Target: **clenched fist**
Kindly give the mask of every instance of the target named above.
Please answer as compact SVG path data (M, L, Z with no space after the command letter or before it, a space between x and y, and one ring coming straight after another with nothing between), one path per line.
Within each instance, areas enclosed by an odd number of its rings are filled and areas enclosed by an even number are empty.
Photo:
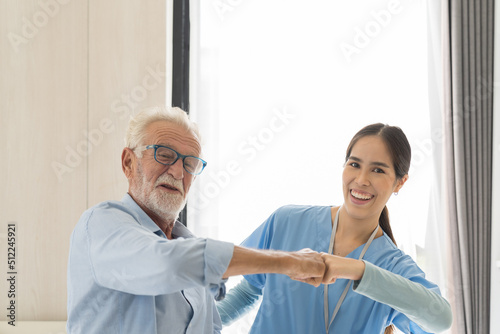
M299 251L288 253L289 258L286 264L288 270L284 273L292 279L313 285L313 286L318 287L323 281L326 267L321 254L310 249L303 249Z
M365 265L363 261L350 258L341 257L325 253L320 253L323 259L326 267L322 282L324 284L330 284L334 283L337 278L357 280L361 279L364 273Z

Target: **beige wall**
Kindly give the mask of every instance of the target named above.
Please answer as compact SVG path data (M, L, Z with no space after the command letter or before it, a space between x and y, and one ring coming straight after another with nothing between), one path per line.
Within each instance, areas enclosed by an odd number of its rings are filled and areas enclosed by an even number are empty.
M124 131L129 116L140 108L155 104L165 104L171 82L170 73L166 73L167 37L167 7L172 5L170 1L72 0L21 0L17 1L0 1L0 121L0 183L1 187L0 202L0 308L4 311L9 302L7 277L7 223L16 222L16 321L31 320L66 320L66 273L70 234L80 215L87 208L102 200L121 198L127 189L126 180L121 171L120 160ZM0 316L0 321L8 320L3 311Z

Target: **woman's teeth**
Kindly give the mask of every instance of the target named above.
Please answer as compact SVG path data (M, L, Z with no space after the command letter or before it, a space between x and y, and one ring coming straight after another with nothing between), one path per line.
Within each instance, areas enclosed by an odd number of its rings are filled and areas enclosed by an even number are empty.
M357 192L353 190L351 190L351 195L356 198L359 199L364 200L368 200L372 198L373 196L368 194L364 194Z

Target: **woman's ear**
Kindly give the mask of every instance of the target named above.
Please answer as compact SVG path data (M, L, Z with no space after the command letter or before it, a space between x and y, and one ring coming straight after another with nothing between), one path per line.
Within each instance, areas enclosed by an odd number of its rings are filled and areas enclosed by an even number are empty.
M401 178L402 179L397 180L396 185L396 186L393 192L398 193L408 179L409 177L408 173Z

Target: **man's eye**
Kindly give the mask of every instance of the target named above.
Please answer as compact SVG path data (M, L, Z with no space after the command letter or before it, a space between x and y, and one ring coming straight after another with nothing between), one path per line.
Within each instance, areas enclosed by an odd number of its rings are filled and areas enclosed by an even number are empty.
M170 160L174 159L175 158L173 154L163 153L159 153L161 154L158 154L161 159Z

